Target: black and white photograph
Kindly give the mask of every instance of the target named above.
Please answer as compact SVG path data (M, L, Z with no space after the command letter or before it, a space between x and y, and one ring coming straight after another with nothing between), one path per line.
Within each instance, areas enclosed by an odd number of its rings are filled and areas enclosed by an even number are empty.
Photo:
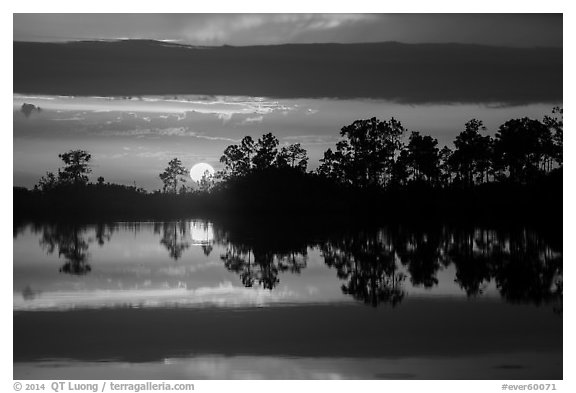
M563 13L513 13L14 13L12 52L12 308L13 380L20 380L448 380L541 381L559 390L565 375L563 342L563 27Z

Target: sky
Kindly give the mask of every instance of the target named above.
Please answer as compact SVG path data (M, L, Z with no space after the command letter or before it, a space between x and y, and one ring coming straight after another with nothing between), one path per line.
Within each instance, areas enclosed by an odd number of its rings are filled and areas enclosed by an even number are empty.
M88 149L93 157L91 181L102 175L108 181L141 186L149 190L162 188L159 174L173 157L179 157L187 167L203 161L221 170L219 159L225 147L248 135L256 138L270 131L279 138L280 144L301 143L310 156L309 169L316 168L324 151L338 141L340 128L358 119L375 116L381 119L398 118L409 131L419 131L437 138L440 146L449 145L471 117L483 120L492 135L506 119L526 116L540 119L556 105L562 105L560 76L554 66L551 93L546 90L548 62L540 47L562 48L562 16L550 14L327 14L140 14L14 14L14 41L57 42L80 40L151 39L180 44L205 46L220 45L244 46L295 43L362 43L395 41L407 44L438 43L461 43L463 56L475 56L474 64L458 58L459 47L451 47L457 56L437 60L433 47L414 45L403 47L418 53L415 57L405 56L398 67L399 56L388 60L386 53L374 54L386 66L384 75L378 76L379 67L370 71L361 60L350 60L344 65L327 62L311 65L308 76L305 68L311 57L307 54L299 59L287 58L275 73L276 64L251 64L252 52L239 52L238 58L227 59L226 64L209 63L208 86L233 87L224 95L193 91L116 97L97 97L89 91L71 96L57 91L66 83L50 85L49 93L34 90L34 74L23 72L32 78L25 91L13 90L13 185L32 187L46 171L56 171L60 164L58 154L70 149ZM363 75L381 77L381 95L359 93L349 94ZM344 77L337 83L330 82L330 96L318 88L309 94L289 93L313 84L335 70ZM521 64L514 59L534 53L537 73L523 73ZM38 74L51 69L49 57L29 61ZM72 85L84 83L67 70L62 77ZM27 115L20 110L24 102L42 108ZM170 71L150 77L158 81L170 80ZM496 52L487 52L477 44L504 47ZM105 71L116 59L105 58L106 67L96 65ZM268 86L277 97L260 95ZM274 59L289 53L281 46ZM296 63L299 67L295 77L289 71ZM21 70L15 69L15 80L21 81ZM510 79L513 85L497 89ZM241 84L254 77L257 83ZM499 64L499 57L513 61ZM483 53L490 53L489 59L482 59ZM121 78L116 85L127 86ZM93 84L98 85L100 80L92 77ZM347 46L336 49L346 52ZM145 66L136 63L139 71Z

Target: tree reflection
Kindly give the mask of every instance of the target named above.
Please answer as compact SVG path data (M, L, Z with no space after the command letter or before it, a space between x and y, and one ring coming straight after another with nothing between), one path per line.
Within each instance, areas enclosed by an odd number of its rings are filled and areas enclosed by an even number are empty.
M403 265L407 267L411 283L415 286L423 286L428 289L438 285L437 271L441 268L442 262L442 244L441 231L437 228L428 228L424 230L420 228L412 231L406 231L399 228L394 235L394 243L397 254Z
M450 259L456 268L456 281L466 292L470 296L482 294L489 282L493 281L500 295L509 302L538 304L547 303L561 304L562 300L563 281L562 268L562 254L560 250L555 249L536 233L525 229L520 229L505 231L499 230L473 229L461 229L452 233L448 246Z
M405 295L402 284L406 277L404 273L399 271L396 261L396 254L391 240L383 230L372 234L361 232L356 235L323 244L321 248L325 262L329 267L337 269L337 277L348 282L341 287L343 293L350 295L356 299L375 307L381 303L386 303L394 306L401 302Z
M114 229L114 227L110 225L107 225L103 223L98 223L95 228L95 238L99 246L102 246L111 239Z
M337 270L337 277L347 282L341 286L342 292L373 306L384 304L397 305L404 297L403 281L408 277L413 287L422 286L428 290L438 285L437 272L453 264L455 271L455 281L469 297L482 295L492 282L500 295L507 301L536 304L553 302L556 310L561 310L563 282L562 273L562 252L551 247L540 235L525 229L516 229L507 231L472 228L449 228L440 226L414 229L390 226L385 229L375 229L331 237L320 246L326 265Z
M213 250L213 245L211 244L203 244L201 247L205 256L207 257L210 256L210 255Z
M34 290L29 286L31 285L27 285L22 291L22 296L25 301L29 301L33 300L38 297L41 293L42 292Z
M499 243L498 251L493 254L492 259L494 265L493 272L496 284L502 296L512 302L530 303L539 304L545 302L557 302L561 299L563 283L562 270L562 259L559 253L554 251L537 236L533 233L524 230L507 235L505 241Z
M40 242L41 246L46 249L47 253L51 254L58 250L58 257L63 257L66 262L60 267L59 271L63 273L74 275L84 275L93 270L88 262L89 258L89 243L92 239L88 237L87 230L88 227L76 224L56 224L54 225L47 225L42 227L42 236ZM97 227L96 234L96 238L101 245L110 238L111 234L105 225Z
M252 256L252 251L239 245L229 245L225 254L220 255L226 269L239 275L242 283L245 287L252 287L257 280L257 272L255 272L256 268L253 267Z
M455 265L456 270L455 277L455 282L466 292L467 296L471 297L483 294L487 287L492 277L491 258L495 248L495 234L493 231L481 230L476 232L472 229L461 229L450 233L446 241L448 251L447 256L448 260Z
M226 251L220 256L226 269L239 275L242 284L246 287L260 286L271 291L280 283L279 274L286 272L298 274L307 266L307 251L308 243L297 235L289 236L276 230L271 232L261 227L257 233L250 236L243 236L241 232L237 232L233 229L219 229L216 233L216 242L226 247Z
M154 228L154 233L161 234L160 244L164 246L168 250L170 258L177 260L181 258L185 250L189 248L190 246L189 236L187 234L187 225L186 221L155 223Z
M318 249L326 267L335 270L342 293L371 306L386 304L394 306L401 303L411 288L433 289L439 285L440 278L452 273L453 281L469 297L481 296L487 293L500 295L504 300L515 303L552 304L558 312L562 309L563 277L562 244L526 228L479 228L463 226L453 227L434 225L415 227L401 226L346 228L322 228L316 231L294 224L274 225L269 223L255 225L244 222L222 225L205 222L178 221L154 224L154 232L160 234L160 243L167 249L171 259L178 260L192 244L200 246L207 258L216 250L225 268L237 275L244 287L260 287L271 290L278 286L284 273L299 274L306 269L309 250ZM89 226L75 224L36 224L31 226L33 231L41 234L40 244L49 254L56 253L66 261L58 270L65 274L84 275L91 271L89 247L93 242L103 246L110 240L115 229L140 231L139 223L111 225L101 224ZM14 237L20 236L23 230L15 225ZM30 298L32 291L25 291L22 296Z
M239 275L241 281L244 286L249 287L259 285L266 289L273 289L280 281L278 275L283 272L300 273L302 269L306 267L306 250L301 250L297 251L293 250L288 253L265 248L261 245L243 244L229 244L225 253L220 256L226 269Z

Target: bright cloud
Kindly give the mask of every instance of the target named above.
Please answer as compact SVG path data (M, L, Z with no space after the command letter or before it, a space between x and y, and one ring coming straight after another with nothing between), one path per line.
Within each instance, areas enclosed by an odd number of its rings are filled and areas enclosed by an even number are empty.
M239 14L235 15L213 15L203 23L188 24L183 30L185 40L189 42L202 43L206 45L221 43L238 43L251 42L255 44L266 44L284 42L306 33L326 31L362 23L373 22L378 19L378 15L362 14Z

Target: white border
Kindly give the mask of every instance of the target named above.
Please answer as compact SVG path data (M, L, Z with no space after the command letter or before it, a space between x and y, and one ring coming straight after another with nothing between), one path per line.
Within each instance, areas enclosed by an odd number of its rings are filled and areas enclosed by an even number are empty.
M55 12L147 12L170 13L193 12L215 13L278 12L315 12L352 13L365 12L402 13L406 12L427 13L475 13L479 12L494 13L564 13L564 101L566 129L565 143L564 224L564 282L568 283L564 291L564 381L556 381L558 391L575 391L576 386L573 369L574 337L573 288L570 283L574 274L574 250L572 246L575 232L571 227L574 222L574 178L572 154L575 150L572 124L574 76L574 28L575 22L573 1L518 1L486 0L475 2L436 0L403 1L399 2L360 0L336 3L326 1L292 0L281 3L270 1L222 1L201 3L193 1L168 1L156 2L105 0L95 2L26 0L18 2L3 3L1 24L4 35L2 42L2 63L3 112L6 119L5 129L1 132L2 168L3 179L12 179L12 63L12 12L48 13ZM293 392L297 390L326 390L349 393L351 389L374 389L394 391L404 389L423 391L462 392L500 392L502 382L496 381L343 381L339 382L293 381L280 382L270 381L196 381L196 391L258 391ZM2 210L5 217L0 238L2 242L3 257L1 263L2 291L2 344L1 383L2 391L13 391L12 370L12 228L11 218L12 196L12 181L5 181L0 194ZM538 381L506 381L510 383L526 383Z

